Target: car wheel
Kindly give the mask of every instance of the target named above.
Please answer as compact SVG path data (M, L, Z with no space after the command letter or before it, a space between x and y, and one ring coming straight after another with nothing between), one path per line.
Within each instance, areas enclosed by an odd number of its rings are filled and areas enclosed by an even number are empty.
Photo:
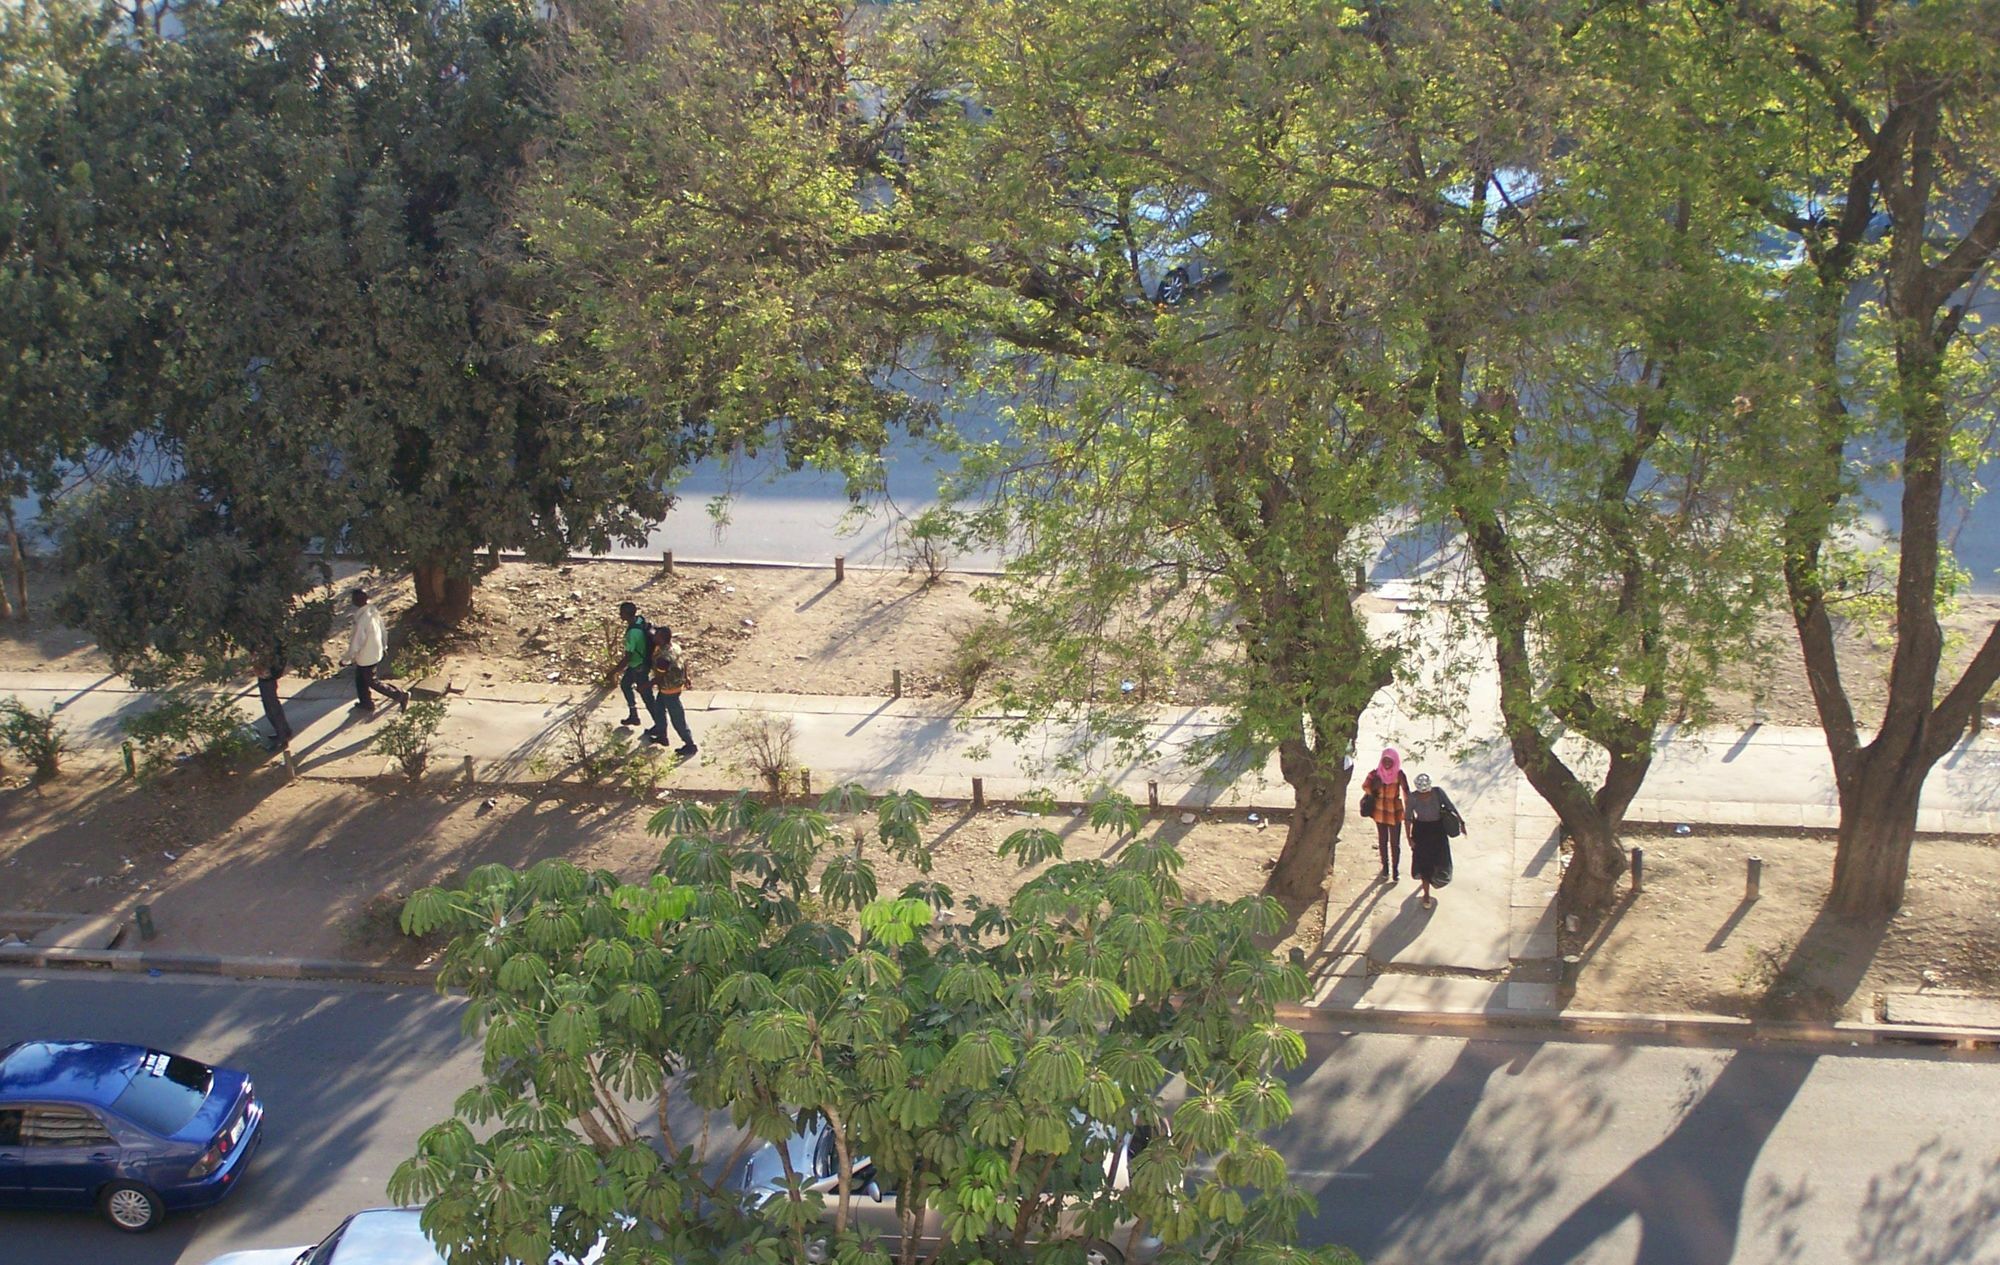
M1124 1259L1122 1253L1108 1243L1093 1240L1086 1245L1085 1258L1087 1265L1123 1265Z
M163 1216L164 1208L158 1195L143 1185L126 1181L109 1183L99 1192L98 1208L114 1226L129 1233L139 1233L152 1229Z

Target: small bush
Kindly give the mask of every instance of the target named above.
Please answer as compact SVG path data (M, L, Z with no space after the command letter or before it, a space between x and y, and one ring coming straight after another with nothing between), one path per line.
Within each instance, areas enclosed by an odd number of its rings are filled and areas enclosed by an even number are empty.
M9 698L0 703L0 742L31 766L38 781L52 779L59 776L61 757L71 750L66 728L57 721L53 704L46 712L32 710L15 699Z
M182 757L191 757L216 767L226 767L260 744L255 730L247 723L231 698L203 690L173 689L161 697L152 709L121 721L121 730L137 745L140 754L139 771L142 777L154 777L171 770Z
M446 713L446 703L441 700L427 700L414 703L380 726L373 743L376 750L399 761L403 770L411 781L420 781L427 767L432 745Z
M797 783L802 791L806 771L792 763L792 747L796 732L793 720L788 716L754 712L743 715L723 726L716 736L714 746L725 767L738 774L750 774L762 779L774 801L781 801L787 795L790 784Z
M935 584L946 571L963 545L963 531L955 515L939 506L930 506L913 517L900 520L897 530L899 550L908 571L924 570L926 585Z
M1007 632L999 623L988 620L971 626L956 639L946 671L961 701L971 701L981 684L999 668L1007 653Z
M595 789L609 780L616 780L637 795L656 787L665 770L655 770L657 761L653 753L644 748L631 728L611 725L592 725L592 710L588 705L576 707L564 716L554 738L530 760L529 769L544 778L573 772L584 786Z

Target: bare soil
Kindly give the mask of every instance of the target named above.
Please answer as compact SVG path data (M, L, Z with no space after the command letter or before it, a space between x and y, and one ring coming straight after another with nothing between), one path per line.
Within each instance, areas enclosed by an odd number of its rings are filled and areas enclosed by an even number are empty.
M1807 1019L1877 1019L1883 993L1934 988L2000 996L2000 839L1920 838L1914 848L1905 906L1885 925L1844 921L1821 913L1831 887L1834 840L1820 833L1713 831L1631 838L1645 850L1644 891L1615 907L1599 927L1564 938L1563 952L1583 954L1586 963L1572 1005L1577 1009ZM1746 900L1746 859L1763 859L1759 896Z
M418 887L454 881L482 863L524 866L552 856L635 880L651 872L663 842L645 828L658 806L562 791L404 789L393 783L286 782L281 771L268 767L235 776L174 774L150 786L85 778L0 791L0 906L95 915L149 903L160 935L148 947L162 951L329 958L408 964L421 961L428 947L401 936L394 925L403 900ZM1107 856L1115 842L1071 812L1043 818L1007 808L939 805L929 830L936 868L927 876L878 852L871 855L884 893L926 876L965 896L1002 902L1032 874L997 854L1001 841L1024 826L1049 826L1064 837L1067 859ZM1235 820L1186 823L1169 816L1148 827L1180 842L1188 861L1179 879L1191 897L1230 900L1258 890L1281 834ZM1300 938L1317 941L1317 924L1299 928Z
M355 572L340 582L368 584L392 626L392 664L409 674L418 659L437 655L441 669L460 682L600 685L617 671L617 604L632 599L655 623L668 623L689 651L697 688L800 694L888 694L899 670L904 695L966 697L1006 666L986 661L967 641L987 616L976 594L982 579L947 573L931 583L920 573L850 568L840 583L828 569L679 565L671 576L652 563L590 562L554 567L507 561L485 576L475 594L475 616L432 648L409 614L413 598L407 577ZM1715 696L1713 721L1813 726L1818 722L1788 617L1777 611L1767 616L1758 640L1770 649L1755 665L1737 669ZM109 663L87 637L48 618L54 579L41 570L31 573L30 618L0 623L0 670L105 671ZM1857 620L1843 627L1839 648L1845 682L1862 723L1869 724L1887 700L1888 631ZM1942 680L1952 680L2000 616L2000 597L1965 598L1944 619L1948 643ZM345 633L328 644L329 659L338 661Z

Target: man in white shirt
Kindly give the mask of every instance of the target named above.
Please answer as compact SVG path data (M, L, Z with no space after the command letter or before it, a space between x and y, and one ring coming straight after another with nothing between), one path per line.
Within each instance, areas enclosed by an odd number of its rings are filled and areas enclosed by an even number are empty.
M366 716L373 716L375 708L371 692L394 700L400 709L407 708L409 701L408 692L375 681L375 672L385 654L386 630L378 610L370 604L366 592L358 588L350 593L354 609L354 620L349 647L342 661L354 664L357 701L354 711Z

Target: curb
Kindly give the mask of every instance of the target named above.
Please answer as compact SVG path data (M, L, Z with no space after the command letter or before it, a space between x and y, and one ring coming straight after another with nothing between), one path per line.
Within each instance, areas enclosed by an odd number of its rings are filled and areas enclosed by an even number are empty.
M1539 1012L1473 1011L1456 1012L1278 1006L1277 1018L1303 1032L1325 1033L1374 1028L1459 1035L1490 1033L1546 1034L1585 1037L1665 1037L1678 1043L1726 1045L1783 1044L1813 1046L1832 1051L1881 1046L1929 1047L2000 1054L2000 1029L1896 1024L1861 1021L1813 1022L1751 1019L1694 1014L1571 1011Z
M0 946L0 967L101 969L124 973L198 974L248 979L313 980L329 982L364 982L435 986L435 970L393 967L346 960L277 958L152 952L141 950L90 950L27 945Z
M1814 1046L1830 1050L1890 1046L1925 1047L2000 1054L2000 1030L1859 1022L1812 1023L1788 1021L1759 1021L1720 1016L1610 1012L1460 1012L1278 1006L1276 1017L1303 1032L1322 1033L1385 1028L1408 1033L1471 1036L1508 1033L1606 1037L1664 1037L1686 1044L1785 1044ZM382 983L436 988L437 973L434 969L390 967L337 959L298 959L38 947L31 945L0 946L0 967L109 969L114 972L207 975L246 979Z

